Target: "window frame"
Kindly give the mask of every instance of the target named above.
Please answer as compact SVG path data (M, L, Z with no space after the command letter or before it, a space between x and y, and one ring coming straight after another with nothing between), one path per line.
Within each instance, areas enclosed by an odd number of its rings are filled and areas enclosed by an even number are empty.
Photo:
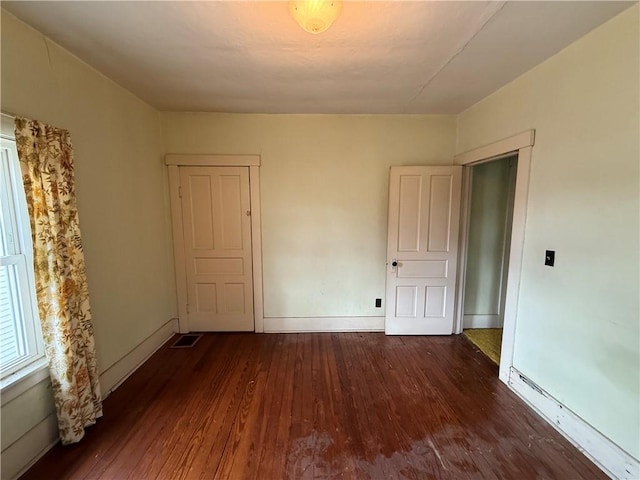
M44 345L35 289L35 276L33 268L33 250L29 216L13 129L14 125L13 119L9 120L6 115L2 115L2 127L0 133L0 150L3 157L6 152L9 162L7 169L11 191L6 192L10 202L2 208L9 213L10 223L14 229L13 251L8 251L3 264L23 264L16 275L20 284L20 293L27 353L23 359L12 364L1 374L0 383L1 403L5 404L32 386L48 377L48 363L45 357Z

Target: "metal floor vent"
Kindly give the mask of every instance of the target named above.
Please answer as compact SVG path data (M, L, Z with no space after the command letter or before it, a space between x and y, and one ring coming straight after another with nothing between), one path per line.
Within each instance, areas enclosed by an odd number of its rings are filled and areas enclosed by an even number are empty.
M194 346L202 336L202 334L185 334L180 336L176 341L170 348L189 348Z

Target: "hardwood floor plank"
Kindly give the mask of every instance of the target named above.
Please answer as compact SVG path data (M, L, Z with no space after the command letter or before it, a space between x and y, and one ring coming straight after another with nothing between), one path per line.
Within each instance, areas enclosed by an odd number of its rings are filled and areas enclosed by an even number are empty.
M270 419L275 423L274 428L268 431L276 436L274 437L270 435L263 446L261 466L264 464L265 478L285 478L286 456L290 441L290 433L293 416L292 416L294 397L294 380L296 356L300 335L277 335L279 344L278 348L284 349L286 353L283 357L283 362L277 365L278 370L277 383L271 385L269 391L282 392L280 407L276 404Z
M151 443L141 460L130 472L129 479L145 478L154 478L160 475L166 476L167 472L188 464L189 452L198 445L199 429L207 427L216 417L220 405L216 400L216 392L223 389L237 371L235 367L227 361L229 356L236 353L237 345L227 336L220 335L216 343L206 342L209 338L201 340L206 353L192 369L186 369L180 373L182 380L180 387L176 388L176 397L178 404L170 410L172 417L164 434L151 439ZM249 351L243 349L244 355Z
M243 334L226 334L230 342L230 350L222 355L219 360L211 362L211 368L219 368L222 363L224 367L210 384L208 390L199 393L199 403L189 412L185 412L187 425L184 434L178 437L172 454L163 467L157 472L158 478L180 478L183 474L183 470L188 471L191 467L187 459L191 458L194 463L200 456L204 462L203 473L206 478L212 478L219 467L220 461L224 454L233 427L236 422L237 413L242 404L246 387L250 381L256 361L260 356L255 347L256 339L252 338L238 346L236 338ZM190 457L181 455L185 449L191 449L194 454ZM198 432L195 443L192 432L195 428Z
M270 472L274 465L272 461L273 452L270 447L276 444L278 425L280 418L280 408L283 404L284 392L282 385L287 384L283 380L286 369L284 365L288 349L283 347L279 340L278 336L271 336L266 345L266 353L269 363L263 365L265 379L261 390L256 392L254 399L258 400L253 426L249 423L245 435L252 443L252 449L250 459L248 463L245 478L260 478L260 471Z
M90 468L84 476L80 476L80 472L73 474L75 478L93 479L102 478L113 479L113 472L129 471L149 449L150 442L158 438L164 438L166 431L170 428L175 412L179 407L179 392L186 388L187 378L181 373L206 356L206 349L194 350L181 349L171 350L167 348L171 359L175 362L167 372L163 361L159 361L148 374L155 381L142 385L129 387L125 392L118 390L112 395L121 394L113 400L118 400L116 414L125 415L125 422L119 428L114 430L113 441L110 452L102 457L98 463ZM137 398L135 403L129 402L132 397ZM123 430L123 425L129 427ZM106 405L111 402L104 401Z
M186 395L191 396L195 394L194 385L188 370L194 370L204 359L209 357L208 351L217 347L223 343L220 338L202 339L205 344L197 353L197 357L192 357L191 362L183 363L172 377L168 379L163 390L156 393L151 404L145 410L143 415L135 420L147 428L132 428L125 437L121 439L122 447L128 454L120 455L104 468L99 478L107 479L112 478L114 472L139 472L142 465L146 465L155 458L164 458L166 450L172 448L171 434L175 429L184 430L178 427L185 415L182 398ZM191 357L190 350L183 350L183 354ZM156 452L152 456L149 452Z
M122 425L132 425L143 412L158 392L176 373L183 364L190 361L195 352L186 352L182 355L163 355L173 340L162 348L104 402L104 417L98 420L97 424L87 429L85 437L81 443L64 447L57 445L51 452L62 451L65 455L58 455L55 462L43 464L44 468L39 468L39 462L21 477L21 478L38 480L45 478L66 479L71 478L81 479L90 473L100 471L103 465L110 463L122 450ZM108 418L118 418L118 422L107 421ZM130 403L132 397L136 397L136 402Z
M370 333L308 334L207 334L191 349L176 350L163 347L104 402L105 415L80 444L54 448L25 474L23 479L241 479L416 479L606 479L605 475L514 395L497 377L497 367L462 337L391 337Z
M256 361L252 362L246 372L247 376L242 394L229 436L226 441L224 450L220 458L218 467L215 473L215 478L252 478L250 473L256 462L256 454L253 433L257 428L262 418L259 414L261 404L265 394L265 373L261 362L264 357L260 356Z

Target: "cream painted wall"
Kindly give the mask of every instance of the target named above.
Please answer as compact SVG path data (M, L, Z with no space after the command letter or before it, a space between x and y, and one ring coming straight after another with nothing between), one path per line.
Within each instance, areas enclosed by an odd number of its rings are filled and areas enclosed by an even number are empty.
M336 316L383 315L372 300L384 297L384 276L388 167L394 165L451 163L456 135L454 117L414 116L316 116L290 115L160 114L10 15L2 11L2 109L39 119L70 129L76 149L77 191L86 252L100 367L102 372L176 313L163 151L175 153L259 153L262 157L262 180L265 313L269 316ZM515 366L629 452L638 457L638 215L638 9L637 5L458 117L457 153L533 127L538 129L533 164L515 357ZM2 409L2 451L52 411L46 382L41 383ZM558 250L557 265L553 270L541 265L545 247ZM10 478L3 461L2 478Z
M473 167L472 187L469 224L464 302L464 315L498 315L500 311L500 294L502 278L502 269L505 241L506 217L508 204L510 176L509 157Z
M388 172L391 165L451 164L455 142L455 118L448 116L351 116L329 115L271 115L162 113L165 152L171 153L261 154L261 182L264 298L265 317L383 316L383 308L375 308L375 298L384 298L386 249Z
M524 248L523 269L516 330L514 366L565 405L636 458L640 458L640 391L638 370L640 362L639 259L639 171L640 167L639 82L639 9L637 4L463 113L458 118L457 152L462 152L532 128L537 129L533 154ZM545 248L556 250L556 267L543 266Z
M1 107L3 111L38 119L69 130L74 144L78 206L84 243L97 349L99 369L102 373L177 314L166 187L166 174L163 165L160 119L158 112L8 13L2 10L1 75ZM43 382L2 407L2 455L18 439L53 411L48 382ZM11 473L3 460L2 478L11 478Z

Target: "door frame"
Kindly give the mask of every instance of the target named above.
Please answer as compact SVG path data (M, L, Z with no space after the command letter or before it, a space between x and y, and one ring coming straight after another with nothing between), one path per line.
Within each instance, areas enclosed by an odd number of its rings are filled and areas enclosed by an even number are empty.
M260 181L260 170L261 160L260 155L166 154L165 163L168 169L170 205L171 211L175 273L178 304L178 320L180 333L189 333L187 306L187 282L185 258L183 227L183 217L181 205L179 166L185 166L217 167L224 166L249 167L249 179L251 218L251 233L254 327L256 333L264 331L262 258L261 229Z
M530 172L532 157L532 151L535 139L535 130L531 129L496 142L455 156L454 165L463 165L462 203L459 250L458 277L456 292L456 310L454 322L454 333L463 333L463 317L464 287L467 263L468 224L469 219L472 167L484 163L517 153L517 167L511 230L511 242L509 250L509 262L505 293L504 321L499 377L504 383L508 383L513 360L519 291L522 271L522 264Z

